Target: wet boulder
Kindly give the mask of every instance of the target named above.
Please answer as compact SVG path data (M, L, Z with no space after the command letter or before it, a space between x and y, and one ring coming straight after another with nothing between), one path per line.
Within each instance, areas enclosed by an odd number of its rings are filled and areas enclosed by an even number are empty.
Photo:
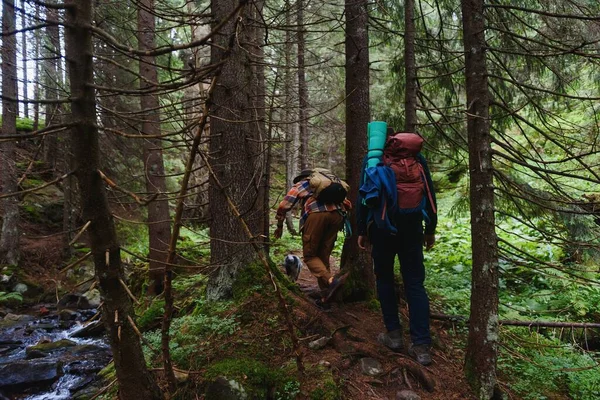
M65 364L64 368L65 372L76 375L84 375L98 372L104 368L110 361L112 357L110 350L106 347L91 344L87 344L70 348L61 358L61 361Z
M10 390L16 387L28 387L50 385L59 378L62 372L60 366L56 361L34 360L25 360L23 361L17 361L2 365L0 365L0 389L6 389Z
M0 321L0 329L14 328L15 327L22 326L35 319L31 316L27 315L19 315L10 313L6 315Z
M101 320L97 320L86 324L85 326L71 334L71 337L76 338L81 338L98 337L103 335L105 331L105 327Z
M77 319L80 315L78 312L71 309L62 309L59 313L59 319L62 321L73 321Z
M31 360L31 359L35 359L44 358L48 356L48 353L38 350L32 350L26 353L26 359Z

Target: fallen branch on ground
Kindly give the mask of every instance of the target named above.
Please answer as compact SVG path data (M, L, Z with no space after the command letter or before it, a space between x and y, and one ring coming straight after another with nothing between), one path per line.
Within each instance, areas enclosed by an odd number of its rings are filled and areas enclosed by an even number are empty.
M574 322L541 321L531 321L509 320L500 320L499 325L511 326L534 327L545 327L554 328L558 327L567 328L580 328L584 329L591 328L596 328L600 329L600 323ZM449 321L457 323L463 323L465 324L469 322L468 318L464 316L456 315L434 314L430 314L430 318L434 320Z

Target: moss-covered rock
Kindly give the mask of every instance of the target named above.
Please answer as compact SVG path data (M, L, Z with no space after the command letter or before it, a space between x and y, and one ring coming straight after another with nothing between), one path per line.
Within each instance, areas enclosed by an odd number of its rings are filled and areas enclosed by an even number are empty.
M42 343L32 346L26 348L26 355L34 351L38 351L48 353L70 347L74 347L78 345L75 342L67 339L63 339L55 342Z
M220 377L237 381L244 387L245 391L250 399L264 399L268 397L268 394L284 387L284 385L292 380L283 369L272 368L261 362L256 360L244 358L238 359L224 359L210 366L205 374L205 378L209 381L214 381Z
M63 213L63 206L64 200L63 193L56 185L50 185L25 195L21 203L21 212L24 218L36 223L53 224L58 224L62 223ZM45 183L35 179L24 180L23 187L27 189L39 187Z
M232 379L228 379L224 377L218 377L208 384L205 395L206 400L246 400L248 397L242 385L238 382Z

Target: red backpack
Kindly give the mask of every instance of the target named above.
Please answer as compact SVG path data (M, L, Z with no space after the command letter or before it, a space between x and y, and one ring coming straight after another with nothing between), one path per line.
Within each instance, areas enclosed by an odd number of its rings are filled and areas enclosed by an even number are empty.
M423 210L426 202L426 195L429 196L432 206L434 206L431 194L423 168L417 157L423 146L423 138L417 134L411 133L397 133L387 138L383 153L383 163L388 166L393 170L395 175L398 199L398 207L400 213L409 213Z

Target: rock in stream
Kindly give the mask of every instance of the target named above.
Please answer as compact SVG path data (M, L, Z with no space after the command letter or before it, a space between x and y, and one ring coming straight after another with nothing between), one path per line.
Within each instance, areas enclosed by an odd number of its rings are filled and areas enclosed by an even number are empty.
M84 390L94 383L97 373L109 363L111 358L110 350L102 334L101 323L91 322L91 327L84 327L84 320L91 317L95 312L78 309L74 320L60 320L58 311L52 305L44 305L36 309L52 310L42 313L36 311L36 315L9 313L0 318L0 399L54 400L75 398L77 391ZM85 306L89 305L79 302Z

